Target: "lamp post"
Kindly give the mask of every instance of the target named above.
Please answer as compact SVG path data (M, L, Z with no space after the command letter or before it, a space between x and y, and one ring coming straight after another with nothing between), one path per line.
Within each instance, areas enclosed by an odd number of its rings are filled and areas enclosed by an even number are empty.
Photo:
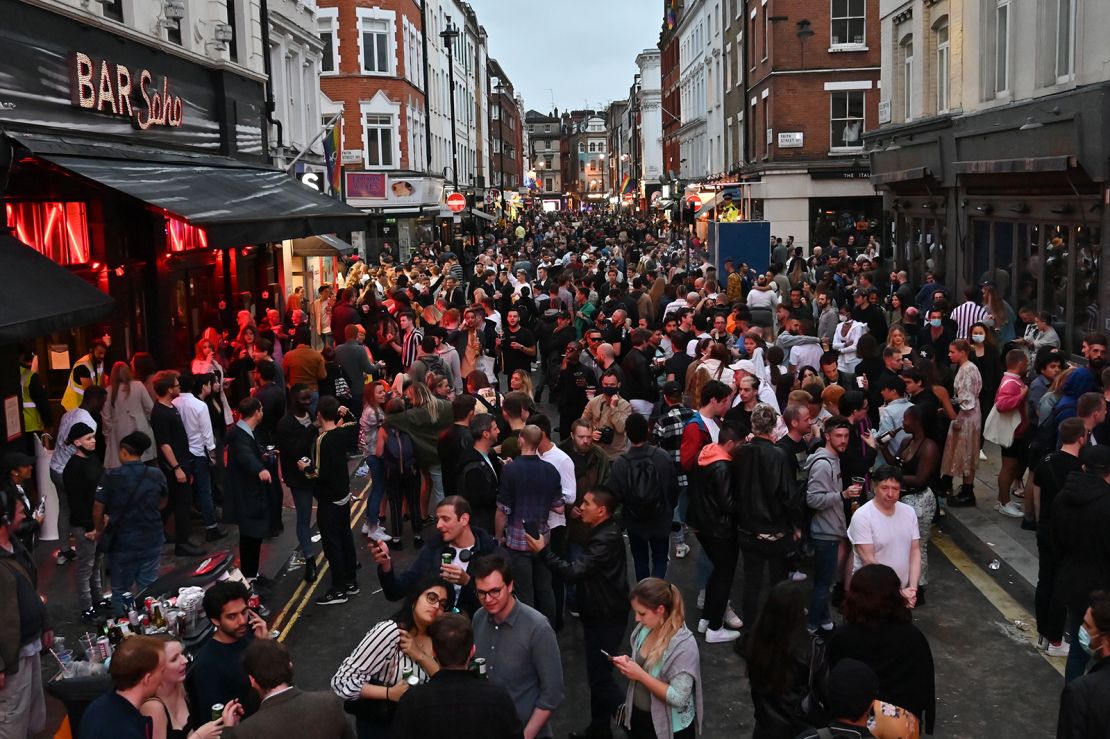
M447 54L448 62L450 97L450 122L452 149L452 177L455 192L459 192L456 129L455 92L453 45L459 34L458 28L451 22L451 17L447 15L445 29L439 34L444 43ZM454 231L452 218L452 243L454 243Z

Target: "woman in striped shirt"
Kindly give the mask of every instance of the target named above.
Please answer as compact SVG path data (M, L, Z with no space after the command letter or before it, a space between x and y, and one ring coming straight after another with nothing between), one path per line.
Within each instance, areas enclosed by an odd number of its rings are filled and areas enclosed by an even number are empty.
M390 719L395 704L410 686L403 676L410 670L418 683L424 683L439 670L426 629L453 607L454 587L439 578L438 573L414 587L395 616L375 625L339 667L331 682L332 691L348 702L348 711L355 714L358 739L383 739L388 736Z

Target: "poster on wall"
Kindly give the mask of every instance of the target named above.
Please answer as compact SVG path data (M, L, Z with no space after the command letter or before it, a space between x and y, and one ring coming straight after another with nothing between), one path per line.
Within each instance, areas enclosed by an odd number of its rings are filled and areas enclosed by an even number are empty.
M19 396L14 395L5 397L4 402L5 425L6 431L6 441L10 442L19 438L22 434L22 411Z

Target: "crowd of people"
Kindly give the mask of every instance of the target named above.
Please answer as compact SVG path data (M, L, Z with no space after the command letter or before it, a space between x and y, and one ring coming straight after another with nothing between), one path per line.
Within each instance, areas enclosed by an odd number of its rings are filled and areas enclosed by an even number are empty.
M93 624L157 578L167 540L179 556L201 555L238 527L238 564L247 584L218 583L204 597L215 635L187 665L181 642L129 638L111 664L116 690L89 708L80 736L138 737L217 736L348 736L350 713L360 739L416 736L439 729L457 736L552 737L551 714L564 704L567 681L557 633L578 622L590 708L572 737L693 737L706 716L699 652L730 643L747 665L757 737L908 735L932 733L937 720L933 654L912 613L927 604L930 527L952 507L977 505L976 476L986 440L1002 447L995 510L1034 532L1041 561L1035 615L1044 650L1068 659L1059 733L1080 738L1106 730L1107 683L1099 671L1110 654L1110 566L1103 535L1110 512L1106 336L1082 337L1083 364L1072 364L1049 315L1006 303L1006 288L988 279L955 297L934 272L920 286L888 268L876 242L816 245L808 256L790 240L772 239L769 269L706 262L703 243L665 222L551 212L495 229L458 253L428 243L402 263L386 252L373 266L356 261L340 284L288 295L283 310L255 311L248 295L234 325L206 330L188 367L161 370L146 353L107 367L108 346L96 342L73 367L55 436L49 476L67 508L69 545L55 556L75 567L81 618ZM328 695L293 689L291 660L249 600L269 593L258 566L265 542L280 533L285 488L293 500L298 549L308 583L320 573L314 521L330 578L315 604L339 607L360 594L356 538L370 548L383 596L402 605L394 616L371 627L335 672ZM43 604L33 603L35 527L43 515L31 485L33 458L8 455L0 534L0 624L20 624L0 631L0 707L19 704L27 728L42 717L37 654L52 638ZM44 432L53 426L30 354L23 356L24 405ZM674 559L695 558L697 603L688 605L668 574ZM203 543L191 539L194 506L203 525ZM352 508L364 496L365 517L351 530ZM405 568L393 561L408 545L417 550Z

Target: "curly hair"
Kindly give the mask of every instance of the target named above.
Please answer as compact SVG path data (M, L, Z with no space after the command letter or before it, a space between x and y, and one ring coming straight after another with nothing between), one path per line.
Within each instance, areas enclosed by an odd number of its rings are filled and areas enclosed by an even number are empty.
M863 567L853 574L843 605L843 612L846 622L855 625L874 627L894 623L909 623L912 619L912 614L901 592L901 580L891 567L880 564L872 564Z

